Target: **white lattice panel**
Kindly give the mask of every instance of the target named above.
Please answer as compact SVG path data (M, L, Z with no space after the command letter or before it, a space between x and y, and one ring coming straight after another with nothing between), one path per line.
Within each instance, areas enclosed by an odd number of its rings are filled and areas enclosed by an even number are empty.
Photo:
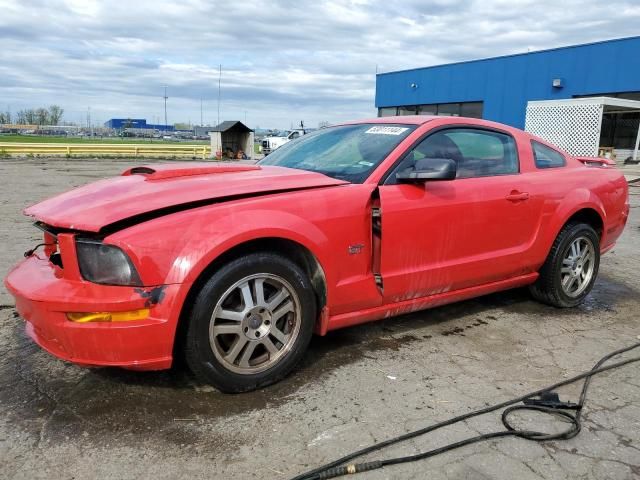
M580 156L597 156L600 138L602 115L603 108L601 104L593 103L567 104L538 104L534 103L528 103L526 113L525 130L557 146L573 155Z

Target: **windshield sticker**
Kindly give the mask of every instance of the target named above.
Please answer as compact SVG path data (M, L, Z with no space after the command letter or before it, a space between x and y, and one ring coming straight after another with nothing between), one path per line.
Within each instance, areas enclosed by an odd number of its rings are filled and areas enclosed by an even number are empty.
M395 135L400 135L410 129L405 127L385 126L373 126L364 133L372 134Z
M362 160L362 161L357 162L358 165L361 165L369 167L373 166L375 164L372 162L370 162Z

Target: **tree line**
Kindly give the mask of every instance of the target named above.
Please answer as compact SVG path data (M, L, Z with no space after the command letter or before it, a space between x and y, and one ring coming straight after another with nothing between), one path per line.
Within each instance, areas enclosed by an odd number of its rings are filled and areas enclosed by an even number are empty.
M0 112L0 124L11 124L38 125L58 125L64 113L64 109L57 105L52 105L48 108L40 107L40 108L20 110L13 115L9 111L5 112Z

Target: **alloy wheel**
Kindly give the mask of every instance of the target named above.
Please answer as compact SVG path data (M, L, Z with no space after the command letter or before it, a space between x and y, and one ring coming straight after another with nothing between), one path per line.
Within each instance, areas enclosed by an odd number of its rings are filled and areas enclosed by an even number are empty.
M301 311L299 299L292 286L280 276L264 273L244 277L232 285L219 299L213 311L209 326L209 340L213 353L226 369L239 374L255 374L268 369L278 363L292 348L300 331Z
M589 284L593 276L595 268L595 250L592 241L585 236L581 236L571 242L565 253L560 271L562 291L569 297L574 298L582 294Z

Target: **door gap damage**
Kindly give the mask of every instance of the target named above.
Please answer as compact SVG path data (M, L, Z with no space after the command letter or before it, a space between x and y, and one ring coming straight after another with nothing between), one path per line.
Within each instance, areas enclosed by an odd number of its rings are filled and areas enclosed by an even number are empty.
M372 271L375 283L381 294L383 291L383 281L380 270L382 230L381 219L381 211L379 193L378 188L372 193L371 212L372 247Z

